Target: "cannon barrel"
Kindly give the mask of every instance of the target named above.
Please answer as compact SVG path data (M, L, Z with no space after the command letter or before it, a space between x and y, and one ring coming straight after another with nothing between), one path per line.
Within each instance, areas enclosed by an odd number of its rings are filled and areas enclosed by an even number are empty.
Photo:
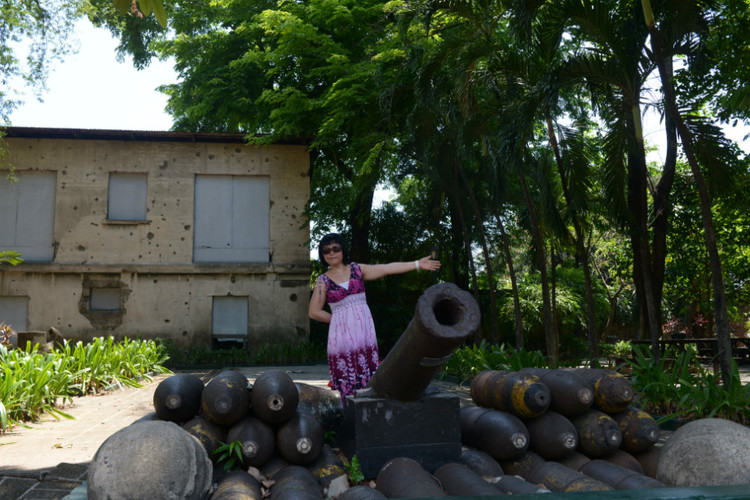
M470 294L451 283L441 283L429 287L418 299L414 316L397 342L380 365L367 386L375 397L386 397L402 401L416 401L428 386L436 373L449 358L453 350L476 331L480 322L480 311L477 303Z

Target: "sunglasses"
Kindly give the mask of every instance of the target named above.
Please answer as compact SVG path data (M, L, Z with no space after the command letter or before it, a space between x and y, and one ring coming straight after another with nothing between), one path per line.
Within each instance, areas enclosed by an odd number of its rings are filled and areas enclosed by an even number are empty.
M323 255L327 255L331 253L332 252L337 253L342 251L342 247L339 245L333 245L331 246L322 248L322 251Z

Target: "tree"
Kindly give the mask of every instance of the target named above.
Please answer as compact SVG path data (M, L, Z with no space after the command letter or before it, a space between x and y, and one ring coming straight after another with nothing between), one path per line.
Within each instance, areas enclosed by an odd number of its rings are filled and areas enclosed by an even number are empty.
M46 80L50 66L53 62L58 61L71 52L73 47L71 39L73 24L81 14L82 0L17 0L3 2L0 6L0 123L9 121L9 115L22 101L22 93L12 90L21 86L27 86L32 88L37 98L41 98L46 87Z

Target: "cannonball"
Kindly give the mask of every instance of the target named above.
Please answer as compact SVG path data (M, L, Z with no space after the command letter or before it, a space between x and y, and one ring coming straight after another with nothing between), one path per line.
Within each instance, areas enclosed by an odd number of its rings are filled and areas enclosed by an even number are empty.
M175 423L157 420L136 422L114 433L104 441L97 451L88 469L87 488L87 499L92 500L134 500L147 498L177 500L201 500L205 498L212 483L212 464L204 448L199 441Z
M746 484L750 482L750 429L732 421L713 418L707 418L688 423L678 429L664 444L661 450L658 465L656 479L675 487L687 487Z

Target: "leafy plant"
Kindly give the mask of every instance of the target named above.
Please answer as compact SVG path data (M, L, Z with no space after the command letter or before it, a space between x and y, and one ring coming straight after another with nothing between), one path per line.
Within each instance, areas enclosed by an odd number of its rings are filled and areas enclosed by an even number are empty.
M223 466L224 472L239 469L243 462L242 449L242 443L239 441L235 441L228 443L220 442L220 446L214 451L214 455L218 455L217 463L221 463L224 462Z
M355 453L352 457L351 462L345 458L343 460L345 470L348 478L351 484L358 484L364 481L364 476L361 470L359 460Z
M485 370L519 370L526 367L544 367L548 366L543 354L539 351L528 351L524 349L517 351L506 344L492 345L483 340L477 345L466 346L456 349L450 359L444 364L443 375L454 376L460 379L462 383L471 379L478 373Z
M0 263L7 263L13 265L19 264L24 261L19 252L13 251L9 251L0 251Z

